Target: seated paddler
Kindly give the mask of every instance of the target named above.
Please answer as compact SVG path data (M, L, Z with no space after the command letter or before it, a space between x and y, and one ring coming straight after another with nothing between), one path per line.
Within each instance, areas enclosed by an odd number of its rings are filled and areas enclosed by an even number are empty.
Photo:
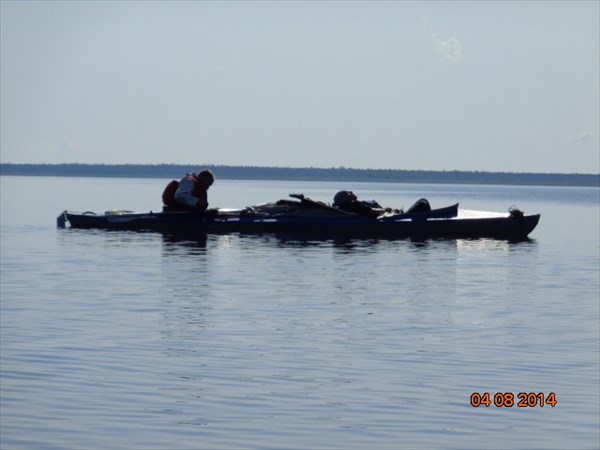
M364 216L377 217L391 210L388 208L384 208L374 200L370 201L359 201L356 195L351 191L338 191L334 197L333 206L347 212L349 212Z
M175 180L168 185L163 193L163 202L170 211L189 211L197 213L204 213L208 207L208 203L207 194L208 190L215 180L214 174L208 168L194 173L187 174L178 182Z

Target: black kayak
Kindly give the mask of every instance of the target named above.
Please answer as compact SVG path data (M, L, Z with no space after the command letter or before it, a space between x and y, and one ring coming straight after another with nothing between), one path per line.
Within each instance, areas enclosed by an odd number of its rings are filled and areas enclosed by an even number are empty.
M108 211L102 215L87 211L82 213L64 211L57 217L57 227L64 228L69 224L71 228L94 228L112 230L155 231L171 234L255 233L267 233L328 238L342 237L431 238L478 238L485 237L512 240L523 240L535 229L541 215L525 215L517 209L505 214L458 210L458 204L442 208L416 212L389 211L377 217L367 217L343 211L321 202L317 202L304 197L293 195L301 201L286 200L254 206L238 210L212 210L202 214L168 211L154 212Z

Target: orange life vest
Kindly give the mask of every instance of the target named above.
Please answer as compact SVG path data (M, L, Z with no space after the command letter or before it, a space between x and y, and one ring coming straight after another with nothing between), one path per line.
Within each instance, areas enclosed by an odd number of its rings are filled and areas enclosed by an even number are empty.
M163 204L171 208L180 208L182 207L189 208L187 205L183 205L175 199L175 194L181 181L173 180L168 183L163 192L162 197ZM192 191L192 195L197 198L207 203L207 191L196 178L192 175L187 175L183 178L188 178L194 183L194 187Z

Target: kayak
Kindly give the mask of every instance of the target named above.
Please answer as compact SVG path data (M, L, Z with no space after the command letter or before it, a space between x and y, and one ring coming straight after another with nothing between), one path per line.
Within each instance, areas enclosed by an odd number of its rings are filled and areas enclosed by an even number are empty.
M267 233L328 238L334 237L441 238L480 238L484 237L513 240L524 240L539 223L540 215L526 215L515 209L505 213L458 210L458 203L447 207L418 212L388 211L377 217L367 217L344 211L322 202L314 201L303 196L294 194L299 201L285 200L239 209L227 209L211 210L201 214L176 211L144 212L122 211L108 211L104 213L63 211L57 218L57 227L62 228L94 228L112 230L151 231L172 234L191 234L242 233L258 234Z

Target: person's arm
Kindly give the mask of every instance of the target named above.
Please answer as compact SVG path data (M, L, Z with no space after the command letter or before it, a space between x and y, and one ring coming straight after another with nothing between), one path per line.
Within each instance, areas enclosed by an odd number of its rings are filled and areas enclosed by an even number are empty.
M363 215L367 215L376 217L391 211L391 208L384 208L373 200L374 201L361 201L357 202L360 206Z
M367 216L376 217L384 213L386 211L378 208L374 208L360 201L355 201L350 204L349 210L359 215L363 216Z

